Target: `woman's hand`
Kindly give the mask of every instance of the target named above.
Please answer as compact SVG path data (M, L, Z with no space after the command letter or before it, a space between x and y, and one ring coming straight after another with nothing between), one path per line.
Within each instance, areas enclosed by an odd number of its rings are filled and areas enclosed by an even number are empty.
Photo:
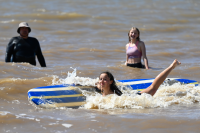
M127 60L125 63L126 67L127 65Z

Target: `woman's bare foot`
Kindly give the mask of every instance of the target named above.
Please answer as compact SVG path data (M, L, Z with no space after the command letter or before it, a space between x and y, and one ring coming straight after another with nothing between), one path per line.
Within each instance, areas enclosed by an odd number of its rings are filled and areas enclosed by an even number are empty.
M181 64L181 62L179 62L176 58L171 65L172 68L174 69L176 66Z

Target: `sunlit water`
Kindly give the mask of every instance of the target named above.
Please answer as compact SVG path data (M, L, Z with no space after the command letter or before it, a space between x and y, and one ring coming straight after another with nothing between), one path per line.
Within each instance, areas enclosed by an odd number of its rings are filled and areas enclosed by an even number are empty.
M200 26L200 12L199 8L200 4L200 0L175 0L161 1L153 0L135 1L127 0L123 1L113 0L108 1L86 0L73 0L75 1L63 0L51 1L47 0L33 1L23 0L11 1L1 0L0 9L0 69L0 106L0 132L22 133L33 132L55 132L57 133L68 132L147 132L151 133L160 132L164 133L173 132L199 132L200 117L199 113L200 109L199 102L200 95L199 86L175 84L171 86L161 86L157 93L153 97L147 94L137 95L132 91L127 88L122 96L111 95L104 97L98 93L94 94L83 92L86 97L86 104L77 109L73 109L64 107L58 108L39 108L34 105L29 103L27 93L31 88L50 85L66 83L76 83L86 85L93 85L97 80L100 73L107 70L113 73L117 80L154 78L176 58L182 62L182 65L177 68L168 76L174 78L184 78L194 80L200 82L200 67L199 62L200 50L199 46ZM4 62L6 47L11 37L19 35L17 33L18 24L22 21L27 21L32 29L30 36L36 37L39 41L47 64L47 68L41 68L38 62L36 67L25 63L17 64ZM125 46L128 41L127 33L132 26L140 28L141 34L141 39L146 45L147 55L151 69L147 70L131 68L124 66L125 58Z

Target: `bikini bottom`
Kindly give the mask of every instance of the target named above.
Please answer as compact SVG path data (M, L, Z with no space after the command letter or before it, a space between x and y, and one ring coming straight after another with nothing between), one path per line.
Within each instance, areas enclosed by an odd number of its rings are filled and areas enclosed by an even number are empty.
M144 64L143 66L141 62L139 63L131 64L127 63L127 66L137 68L144 68Z

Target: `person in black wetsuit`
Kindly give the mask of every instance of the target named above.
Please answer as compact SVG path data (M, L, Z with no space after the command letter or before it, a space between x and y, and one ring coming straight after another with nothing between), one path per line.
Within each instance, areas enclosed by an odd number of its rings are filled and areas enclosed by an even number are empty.
M41 66L42 67L46 67L45 59L44 58L41 50L40 45L37 39L33 37L30 37L28 36L31 31L31 29L28 24L29 23L23 22L22 21L19 25L17 32L21 35L20 36L14 37L11 39L7 46L6 51L5 62L14 62L18 63L23 62L29 63L36 66L36 61L35 57L37 56L39 62Z

